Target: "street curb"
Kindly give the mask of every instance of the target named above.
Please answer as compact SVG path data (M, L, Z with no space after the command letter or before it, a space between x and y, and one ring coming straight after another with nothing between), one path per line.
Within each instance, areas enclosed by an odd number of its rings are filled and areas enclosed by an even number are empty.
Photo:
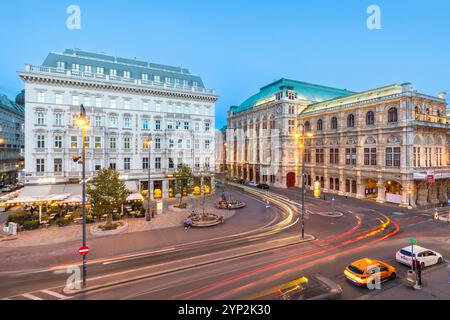
M193 264L167 270L161 272L157 272L153 273L122 280L115 281L79 290L72 290L64 288L62 292L68 295L73 295L85 293L109 287L111 287L126 283L137 281L154 277L184 270L191 268L199 267L204 266L215 263L234 259L249 255L248 253L243 253L221 258L220 258L201 263ZM305 238L304 240L294 242L286 245L280 245L251 252L250 255L256 254L272 250L304 243L307 243L316 240L316 237L307 234L308 239Z

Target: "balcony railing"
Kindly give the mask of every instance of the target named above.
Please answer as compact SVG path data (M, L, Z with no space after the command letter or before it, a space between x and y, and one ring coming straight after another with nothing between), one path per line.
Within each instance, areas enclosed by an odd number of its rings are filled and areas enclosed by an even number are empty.
M61 76L72 78L110 82L121 84L130 84L143 87L163 89L169 89L189 93L187 92L199 93L209 95L215 95L215 90L195 86L191 86L169 83L121 77L117 76L113 76L97 73L88 73L75 70L69 70L65 69L31 65L27 64L25 67L25 72L37 74Z

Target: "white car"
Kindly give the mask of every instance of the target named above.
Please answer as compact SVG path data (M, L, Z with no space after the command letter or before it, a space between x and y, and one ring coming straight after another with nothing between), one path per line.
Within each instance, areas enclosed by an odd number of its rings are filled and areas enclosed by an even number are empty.
M251 181L251 183L250 181L248 185L252 187L257 187L258 185L258 183Z
M441 254L435 251L421 247L422 246L413 245L413 251L414 255L421 264L422 268L430 266L437 264L441 264L443 262L443 258ZM400 250L396 254L396 261L407 266L411 266L412 262L411 245Z

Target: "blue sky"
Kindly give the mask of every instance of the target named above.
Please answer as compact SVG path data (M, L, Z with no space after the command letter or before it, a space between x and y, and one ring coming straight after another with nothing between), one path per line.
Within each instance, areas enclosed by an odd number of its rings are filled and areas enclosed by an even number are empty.
M230 105L237 105L268 83L282 77L358 91L394 83L412 82L419 91L435 95L442 91L450 92L450 25L449 20L450 2L446 0L386 0L355 0L275 1L267 0L177 1L110 0L32 1L17 0L2 2L0 66L0 92L13 98L23 85L15 72L23 69L24 63L41 64L49 51L62 51L66 48L78 48L88 51L99 52L189 68L192 73L200 75L207 87L216 89L220 99L217 104L217 127L226 123L226 111ZM71 31L66 28L66 9L71 3L81 7L81 30ZM382 30L370 30L366 27L367 9L373 3L381 8Z

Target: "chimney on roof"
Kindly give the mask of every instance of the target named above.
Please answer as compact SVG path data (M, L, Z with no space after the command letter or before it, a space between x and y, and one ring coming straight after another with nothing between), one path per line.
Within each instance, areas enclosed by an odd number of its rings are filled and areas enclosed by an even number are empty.
M440 92L438 95L439 98L443 100L447 99L446 98L446 92Z

